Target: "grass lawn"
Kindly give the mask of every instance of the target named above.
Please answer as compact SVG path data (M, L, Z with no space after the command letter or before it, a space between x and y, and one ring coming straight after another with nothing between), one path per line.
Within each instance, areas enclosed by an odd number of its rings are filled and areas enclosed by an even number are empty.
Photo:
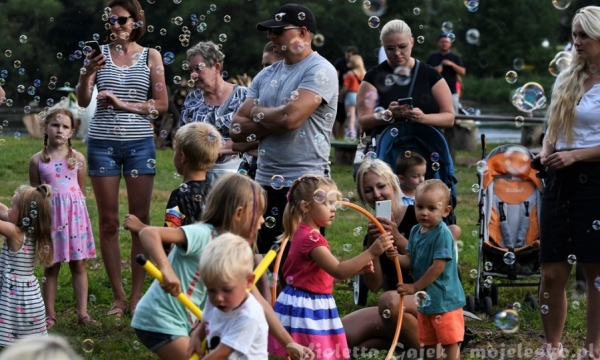
M77 327L74 297L68 265L64 264L61 270L56 305L58 324L49 332L66 336L73 348L86 359L152 359L156 358L139 343L129 325L131 319L127 317L117 321L105 315L112 301L112 294L100 255L98 239L98 219L95 200L89 184L84 191L88 199L88 208L92 221L99 257L87 262L89 282L89 295L96 300L89 303L90 314L101 322L101 326L94 328ZM464 245L460 255L460 265L465 294L474 294L474 281L469 275L469 271L477 266L477 236L478 224L477 194L472 192L471 185L477 182L475 165L481 151L461 152L457 153L458 203L456 214L463 234L461 239ZM483 321L468 320L467 324L479 336L461 356L466 359L479 357L471 349L490 351L485 357L494 357L495 351L503 351L510 356L512 350L522 349L522 357L531 358L525 352L527 348L535 350L542 341L541 313L523 308L520 313L519 330L510 334L504 333L494 326L493 321L480 313ZM28 164L30 156L42 148L42 141L30 139L24 135L18 140L6 134L4 144L0 143L0 177L2 184L0 191L0 201L8 205L16 186L28 183ZM339 211L335 222L326 232L333 253L342 260L360 254L364 232L358 236L353 235L358 226L366 229L367 220L356 211ZM181 179L175 177L171 149L157 151L157 170L152 201L151 217L153 226L163 224L165 205L172 190L179 186ZM585 333L585 298L575 298L569 293L569 308L563 343L570 350L582 346ZM499 311L512 307L515 302L522 302L527 293L536 294L537 288L500 288L499 304L495 308ZM350 166L333 166L333 177L342 193L357 202ZM359 308L353 305L351 283L337 283L334 294L340 313L344 315ZM120 236L125 290L129 290L131 277L129 264L130 234L126 232ZM124 217L126 209L126 192L122 181L120 216ZM81 344L88 338L94 342L93 351L85 354ZM76 140L74 146L76 150L86 153L86 145ZM369 294L369 305L376 305L377 294ZM42 269L37 268L36 275L42 279ZM516 351L511 357L519 357ZM151 281L148 275L147 287Z

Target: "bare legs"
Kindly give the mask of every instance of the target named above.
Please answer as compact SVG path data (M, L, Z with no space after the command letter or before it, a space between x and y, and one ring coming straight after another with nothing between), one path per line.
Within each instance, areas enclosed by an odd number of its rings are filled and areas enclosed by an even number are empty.
M361 350L364 348L369 349L377 349L388 350L395 332L398 315L398 302L400 298L395 291L389 291L381 295L378 307L374 307L364 308L351 313L342 318L342 322L346 333L347 342L351 352L357 347ZM405 349L413 348L419 350L419 345L417 339L417 331L416 306L411 295L404 298L405 309L399 341ZM385 320L382 316L382 311L388 308L391 312L391 317Z
M190 339L190 338L185 336L177 339L157 349L155 352L161 360L187 360L186 355Z
M600 291L595 287L596 280L600 275L600 264L583 263L583 271L586 279L587 293L587 310L586 317L587 323L586 344L586 349L593 352L596 358L600 353L600 307L597 305L600 304Z
M71 271L74 291L76 299L77 307L77 311L78 317L80 320L83 316L88 314L87 308L88 286L88 281L85 264L85 260L78 260L69 262L69 266Z
M121 254L118 230L120 224L118 202L120 177L96 177L92 176L91 179L98 208L100 233L100 241L102 257L113 292L113 299L116 304L124 305L126 296L123 288L121 272ZM129 213L136 215L144 224L149 224L149 211L154 179L154 175L142 175L137 177L126 176L125 180L129 202ZM132 234L131 262L132 274L132 288L129 302L135 306L140 299L145 275L143 268L136 263L135 258L137 254L143 253L138 234Z
M143 224L150 224L150 209L151 197L153 189L154 179L154 175L145 175L136 177L126 176L125 179L129 202L129 213L138 217ZM132 274L132 288L129 301L131 310L134 311L137 304L141 297L144 280L146 272L136 261L135 259L138 254L146 254L142 247L138 234L132 234L131 262Z
M57 288L58 277L60 270L61 263L57 263L45 269L44 270L44 274L45 280L42 285L43 295L47 317L56 317L55 308L55 303Z
M121 270L121 253L118 236L119 220L118 198L120 177L96 177L92 176L91 180L96 200L98 210L100 243L102 257L113 293L113 302L119 304L125 305L125 295L122 283Z
M541 268L541 274L542 276L540 290L540 306L544 305L548 305L548 314L541 314L543 327L547 343L556 349L559 345L566 318L567 310L566 287L572 266L565 261L563 262L552 262L542 263Z

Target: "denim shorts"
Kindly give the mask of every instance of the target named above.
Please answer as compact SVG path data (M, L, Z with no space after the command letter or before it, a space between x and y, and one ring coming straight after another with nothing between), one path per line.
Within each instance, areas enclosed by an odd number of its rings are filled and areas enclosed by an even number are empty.
M153 352L175 340L183 336L177 335L167 334L142 330L134 328L137 337L143 345Z
M356 106L357 104L357 92L347 92L344 101L344 105L347 106Z
M154 141L152 138L138 140L124 141L119 141L88 138L88 149L87 153L88 161L88 172L89 176L122 176L152 175L156 175L156 153Z

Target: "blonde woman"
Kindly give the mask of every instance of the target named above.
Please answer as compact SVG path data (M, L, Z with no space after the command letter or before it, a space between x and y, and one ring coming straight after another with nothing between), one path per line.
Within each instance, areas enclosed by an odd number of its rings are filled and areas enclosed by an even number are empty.
M535 360L562 358L567 355L560 342L567 314L566 287L574 261L581 263L587 284L587 328L585 346L573 359L596 359L600 354L600 294L593 284L600 274L600 233L596 224L600 214L597 204L600 199L600 124L598 120L600 92L600 7L588 6L578 10L572 21L573 57L571 65L559 75L555 83L547 116L548 130L539 158L547 170L549 176L543 191L540 222L541 238L540 258L541 268L540 306L547 307L547 313L541 313L546 342L536 353Z
M339 93L345 94L344 101L345 109L347 117L348 132L352 133L356 133L357 127L356 114L356 106L357 94L360 84L366 73L363 60L360 55L352 55L348 61L347 65L350 70L344 75L343 87Z

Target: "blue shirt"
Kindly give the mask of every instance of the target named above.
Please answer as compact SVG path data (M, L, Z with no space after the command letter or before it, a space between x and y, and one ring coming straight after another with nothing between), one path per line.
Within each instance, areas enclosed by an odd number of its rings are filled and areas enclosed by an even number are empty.
M415 282L419 280L427 271L436 259L441 259L446 260L446 265L444 270L436 280L425 289L431 299L431 303L427 306L422 307L418 307L418 311L423 314L440 314L461 308L466 304L463 288L458 277L457 258L454 248L454 241L451 233L448 227L444 222L440 221L438 225L424 233L421 233L422 225L419 224L414 226L411 231L408 245L406 249L410 254L412 268Z
M413 196L407 196L403 194L402 197L402 204L407 206L412 205L414 205L415 197Z

